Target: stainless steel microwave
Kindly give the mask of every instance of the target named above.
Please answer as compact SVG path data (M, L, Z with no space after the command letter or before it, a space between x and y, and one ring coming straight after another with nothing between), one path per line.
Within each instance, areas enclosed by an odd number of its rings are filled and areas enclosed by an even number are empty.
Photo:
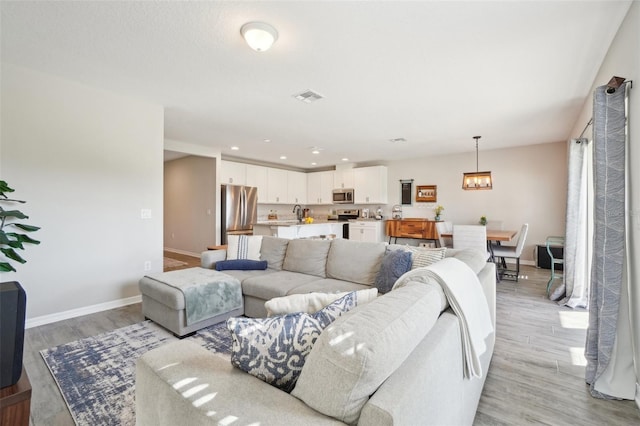
M354 189L334 189L332 193L333 193L333 204L354 204Z

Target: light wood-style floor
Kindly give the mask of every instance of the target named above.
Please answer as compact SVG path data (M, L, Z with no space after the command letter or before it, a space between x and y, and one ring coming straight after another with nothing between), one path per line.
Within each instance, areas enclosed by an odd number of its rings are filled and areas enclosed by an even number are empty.
M586 324L587 312L558 306L544 297L549 271L523 265L521 281L517 283L504 281L498 284L497 305L497 339L495 351L479 406L474 425L514 425L535 424L558 425L629 425L640 424L640 411L633 401L602 401L591 397L584 382L584 367L579 365L583 350L586 331L580 324ZM62 426L73 425L73 421L53 379L39 354L40 350L143 321L140 304L129 306L33 328L26 330L24 361L33 387L31 414L31 426ZM199 266L199 259L172 253L164 253L168 257L189 262L185 267Z

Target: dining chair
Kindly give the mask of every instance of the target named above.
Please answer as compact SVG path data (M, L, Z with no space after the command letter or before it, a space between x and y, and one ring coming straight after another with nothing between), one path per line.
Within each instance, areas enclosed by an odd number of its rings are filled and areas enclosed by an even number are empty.
M490 259L491 255L487 248L486 231L486 227L482 225L453 225L453 248L456 249L472 248L481 251L486 254L486 259Z
M498 244L491 244L491 250L493 258L496 262L498 271L499 280L508 279L518 282L520 269L520 259L528 231L528 223L524 223L519 234L517 242L515 246L506 246ZM506 267L506 259L515 259L516 263L516 270L511 270Z
M453 227L453 223L449 221L444 221L440 222L436 222L436 228L438 235L439 243L440 247L453 248L453 243L451 238L447 237L442 237L442 234L447 233L449 234L452 233Z
M550 259L551 275L547 285L546 294L549 295L551 286L556 276L555 271L556 265L564 265L564 259L562 258L555 257L550 247L563 247L565 239L561 236L549 236L546 240L546 248Z

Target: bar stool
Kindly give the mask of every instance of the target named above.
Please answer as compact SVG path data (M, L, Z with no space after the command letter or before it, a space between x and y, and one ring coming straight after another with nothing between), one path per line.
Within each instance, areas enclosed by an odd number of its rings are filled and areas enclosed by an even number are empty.
M555 258L551 250L551 247L563 247L565 239L561 236L549 236L546 240L546 247L548 254L550 258L551 268L551 275L547 285L546 293L548 297L549 295L551 286L555 278L555 269L556 265L564 265L564 258Z

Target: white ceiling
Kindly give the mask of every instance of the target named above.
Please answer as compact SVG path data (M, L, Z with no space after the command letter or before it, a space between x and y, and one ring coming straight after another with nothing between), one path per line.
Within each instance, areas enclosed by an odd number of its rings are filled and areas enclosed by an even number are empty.
M165 105L165 138L220 148L223 154L305 169L339 164L343 157L356 164L476 150L472 136L481 135L480 150L560 141L568 138L608 48L631 3L630 1L409 1L328 1L90 2L1 2L2 60ZM249 21L265 21L277 28L280 37L269 51L261 53L251 50L240 36L240 26ZM291 96L310 88L326 97L312 104L302 103ZM310 154L312 146L323 148L319 155ZM389 142L395 138L406 138L406 142Z

